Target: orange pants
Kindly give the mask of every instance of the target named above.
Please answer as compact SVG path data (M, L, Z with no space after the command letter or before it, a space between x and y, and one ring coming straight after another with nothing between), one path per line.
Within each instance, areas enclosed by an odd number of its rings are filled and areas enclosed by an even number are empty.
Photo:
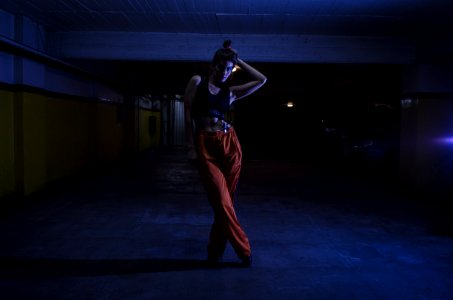
M226 132L221 131L211 132L202 131L197 134L196 139L199 162L199 169L207 194L208 199L214 211L214 221L212 225L209 237L209 242L207 247L208 257L214 257L221 258L225 250L227 241L229 241L239 258L247 257L251 255L251 249L249 241L237 218L234 207L234 195L237 185L241 169L242 152L240 144L234 129L232 127Z

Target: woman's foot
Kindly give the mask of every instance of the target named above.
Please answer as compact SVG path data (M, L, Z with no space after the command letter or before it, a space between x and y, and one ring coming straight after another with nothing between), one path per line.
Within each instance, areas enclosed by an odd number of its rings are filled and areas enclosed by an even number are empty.
M222 261L222 257L214 256L210 256L209 254L206 261L208 266L208 267L215 268L220 267Z
M251 256L246 256L241 258L243 268L244 267L250 267L252 264L252 256L250 255Z

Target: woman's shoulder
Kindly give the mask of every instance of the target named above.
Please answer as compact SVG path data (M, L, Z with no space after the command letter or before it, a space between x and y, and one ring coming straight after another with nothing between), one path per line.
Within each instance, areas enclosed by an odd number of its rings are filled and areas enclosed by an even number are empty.
M198 85L202 82L203 78L201 75L193 75L190 80L190 82L196 85Z

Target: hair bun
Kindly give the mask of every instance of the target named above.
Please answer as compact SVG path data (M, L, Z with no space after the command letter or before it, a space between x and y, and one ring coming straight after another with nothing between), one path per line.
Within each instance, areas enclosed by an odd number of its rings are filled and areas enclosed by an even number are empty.
M230 48L231 48L232 42L231 40L225 40L223 43L223 48L227 49Z

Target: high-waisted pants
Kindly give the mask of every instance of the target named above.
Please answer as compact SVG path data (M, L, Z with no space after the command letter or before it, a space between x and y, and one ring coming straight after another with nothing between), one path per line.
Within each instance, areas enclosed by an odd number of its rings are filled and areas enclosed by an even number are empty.
M251 247L247 236L239 222L234 207L234 195L237 185L241 169L242 152L240 144L235 131L232 126L226 132L222 131L211 132L201 131L196 135L196 139L199 162L199 171L207 193L208 200L213 209L214 215L214 220L210 232L208 246L207 245L208 258L221 258L225 250L227 242L229 242L240 259L251 255Z

